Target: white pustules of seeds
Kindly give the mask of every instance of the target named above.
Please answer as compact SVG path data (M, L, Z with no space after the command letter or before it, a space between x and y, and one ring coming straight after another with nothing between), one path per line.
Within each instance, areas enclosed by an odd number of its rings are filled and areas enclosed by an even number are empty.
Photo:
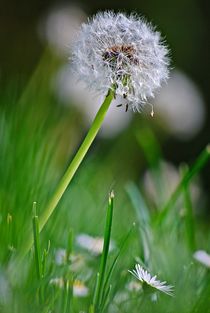
M127 106L135 111L140 111L147 98L154 96L154 92L168 77L168 65L169 61L167 56L168 50L162 42L159 32L154 31L152 26L136 15L127 16L121 13L116 14L112 12L103 12L98 14L86 24L83 24L73 46L72 53L72 64L78 79L84 81L89 88L101 94L105 95L109 88L116 88L116 95L127 101Z

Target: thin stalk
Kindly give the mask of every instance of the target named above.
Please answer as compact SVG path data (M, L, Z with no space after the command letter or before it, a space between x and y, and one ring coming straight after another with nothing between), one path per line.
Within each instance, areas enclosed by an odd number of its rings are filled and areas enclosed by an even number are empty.
M114 195L112 191L109 197L109 201L107 210L106 221L105 229L104 234L104 240L103 249L100 262L99 272L98 274L96 288L94 297L93 302L93 312L97 311L100 305L102 296L102 291L104 286L104 282L106 270L107 261L109 249L109 247L111 235L112 219L113 215L113 203Z
M33 218L32 216L33 232L34 250L35 261L36 267L37 277L40 285L38 288L38 295L39 303L41 304L43 300L44 296L43 295L43 286L40 284L42 279L42 269L41 250L40 240L39 227L39 219L37 215L36 208L36 202L33 202Z
M189 185L185 185L187 186L184 186L184 194L183 192L184 197L185 215L184 214L186 230L186 234L189 246L192 252L196 250L195 230L195 222L194 218L193 209L190 191L189 189ZM189 169L188 169L187 165L183 165L181 169L182 175L185 175Z
M12 239L12 215L8 213L7 218L7 236L8 248L11 252L13 248Z
M112 285L109 285L109 286L106 291L104 289L104 296L101 303L101 313L102 313L104 312L106 308L109 303L110 298L109 300L109 298L112 287Z
M80 147L69 166L64 174L57 187L48 204L43 212L40 217L39 229L41 233L44 226L45 226L60 200L73 177L82 161L88 151L100 128L102 124L109 107L114 97L114 90L110 89L107 94L107 95L98 112L85 138ZM24 245L21 252L21 256L25 256L30 249L33 243L33 237L30 230L28 237L27 235L28 240L24 242Z
M42 276L41 261L41 250L40 246L39 229L39 222L38 217L36 213L36 202L34 202L33 205L33 219L32 217L33 228L34 246L35 261L36 265L37 277L40 281Z
M46 271L46 260L49 253L50 247L50 240L49 240L47 249L44 249L42 256L41 266L42 270L42 279L45 275Z
M93 302L90 307L89 309L89 313L95 313L95 304L96 306L98 296L99 284L100 278L99 280L100 274L98 271L96 278L95 289L94 288Z
M69 280L68 279L65 283L64 298L63 313L69 313L70 311L70 307L71 301L72 291L71 284Z
M73 249L73 229L70 229L68 237L68 239L66 251L66 264L69 264L70 262L70 257L72 253Z
M129 231L124 238L123 237L122 243L116 256L113 261L109 270L106 276L106 277L103 288L102 306L102 310L104 310L104 306L106 301L106 296L108 291L107 290L111 287L109 286L108 286L110 279L111 276L113 272L119 258L122 253L123 250L128 242L128 240L133 232L134 228L135 228L135 224L134 223L132 227Z

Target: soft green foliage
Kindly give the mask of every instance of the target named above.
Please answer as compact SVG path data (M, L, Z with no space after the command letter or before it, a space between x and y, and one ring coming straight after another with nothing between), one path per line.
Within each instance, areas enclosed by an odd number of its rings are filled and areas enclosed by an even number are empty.
M188 166L182 167L172 193L169 189L162 165L164 157L161 151L161 135L157 137L155 132L140 115L136 116L137 122L118 137L111 140L98 140L90 151L42 232L38 232L40 217L85 132L80 121L79 113L71 109L61 107L50 91L50 78L58 64L46 55L43 59L21 97L17 99L14 86L10 86L7 92L1 95L0 122L0 302L0 313L32 312L63 312L67 313L82 312L210 312L210 283L209 270L193 259L193 254L196 249L209 249L209 232L205 227L201 212L205 208L204 193L195 198L195 191L192 187L196 185L198 191L201 187L197 177L208 161L210 154L209 147L203 149L200 156ZM127 271L133 268L135 262L140 263L161 280L175 286L174 298L157 292L157 301L151 301L151 293L145 293L133 276ZM80 247L77 242L77 235L82 232L94 236L104 236L104 230L108 193L112 188L115 192L114 203L109 201L105 234L105 247L102 255L97 255ZM34 245L25 258L19 259L20 250L26 240L28 228L34 229ZM149 169L152 185L146 187L143 172L144 167ZM85 291L83 284L89 289L81 298L76 291L76 286ZM97 307L93 306L95 287L98 294ZM110 235L115 244L112 249L108 250ZM98 288L95 281L99 270ZM134 281L138 289L131 288ZM36 201L36 211L31 209ZM145 166L143 156L147 157ZM100 281L100 273L104 277Z

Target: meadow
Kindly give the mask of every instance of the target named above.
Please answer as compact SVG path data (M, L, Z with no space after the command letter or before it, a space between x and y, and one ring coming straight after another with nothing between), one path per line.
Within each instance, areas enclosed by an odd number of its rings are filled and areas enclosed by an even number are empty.
M0 283L0 313L30 312L81 312L162 312L210 312L209 289L209 263L204 258L203 263L195 259L195 252L199 250L209 251L209 226L205 217L207 206L200 176L205 170L210 157L210 147L205 145L196 158L171 170L164 156L162 147L167 140L167 132L160 128L155 115L152 119L148 113L135 113L131 124L117 136L108 139L97 137L72 181L42 231L39 234L39 217L46 206L66 168L77 150L87 130L80 112L72 106L63 106L55 96L51 88L51 78L59 65L59 61L46 50L29 81L22 86L15 81L11 82L1 91L0 124ZM137 262L150 273L173 287L173 296L169 296L153 288L149 289L130 273ZM33 236L33 244L27 253L21 254L30 231Z

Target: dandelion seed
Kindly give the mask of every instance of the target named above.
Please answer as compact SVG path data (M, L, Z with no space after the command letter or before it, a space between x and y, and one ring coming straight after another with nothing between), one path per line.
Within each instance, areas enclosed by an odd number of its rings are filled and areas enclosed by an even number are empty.
M127 16L121 13L116 14L110 11L102 13L98 13L88 24L83 24L76 40L72 53L72 61L75 73L77 74L78 79L84 81L89 88L105 96L109 88L114 88L116 96L126 99L127 106L135 111L140 111L148 97L153 97L156 89L160 87L161 83L168 78L168 68L169 60L167 56L168 51L161 39L159 32L155 31L153 27L142 19L135 15Z
M150 112L151 117L154 117L154 109L153 104L149 104L151 105L151 114Z
M150 287L158 290L170 296L173 296L173 286L169 285L168 284L167 286L165 281L163 282L159 281L156 277L158 276L154 276L152 277L150 273L145 270L138 264L136 264L134 269L132 271L128 271L137 278L143 284L145 284Z

